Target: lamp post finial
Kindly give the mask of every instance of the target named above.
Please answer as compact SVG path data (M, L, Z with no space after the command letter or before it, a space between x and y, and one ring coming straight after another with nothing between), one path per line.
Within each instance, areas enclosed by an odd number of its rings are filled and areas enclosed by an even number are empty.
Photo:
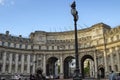
M71 4L71 8L75 9L76 5L75 1Z

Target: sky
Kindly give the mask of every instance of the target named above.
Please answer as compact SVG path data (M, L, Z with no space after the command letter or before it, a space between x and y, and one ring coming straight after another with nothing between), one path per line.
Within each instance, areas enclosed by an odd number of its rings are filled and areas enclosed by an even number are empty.
M36 31L56 32L60 32L65 31L74 30L74 24L73 17L71 14L71 8L70 6L74 0L0 0L0 33L4 33L3 34L7 31L10 31L10 34L13 35L17 36L21 35L24 37L29 37L30 33ZM90 27L95 24L102 22L106 24L111 26L113 28L120 25L120 0L75 0L76 2L76 8L78 12L79 18L79 19L77 22L77 29L81 29Z

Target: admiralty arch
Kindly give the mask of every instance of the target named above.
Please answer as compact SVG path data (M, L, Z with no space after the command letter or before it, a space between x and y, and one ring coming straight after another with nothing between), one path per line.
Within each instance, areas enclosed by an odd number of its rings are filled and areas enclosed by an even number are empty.
M22 74L23 76L27 76L32 73L35 73L36 68L41 67L43 70L43 74L47 76L53 75L55 76L59 76L59 78L70 78L73 73L74 69L74 64L70 64L75 58L75 51L74 34L74 30L70 31L56 32L54 32L37 31L30 33L29 38L25 38L21 36L23 35L15 36L11 35L9 31L6 31L6 33L0 33L0 76L12 75L17 74ZM88 28L78 30L78 46L80 73L82 74L82 78L83 77L87 76L84 73L84 69L85 63L84 65L85 60L89 60L90 69L89 73L89 77L97 77L97 74L100 74L101 78L109 77L108 76L111 70L115 71L116 72L120 72L120 26L113 28L106 24L102 23L98 23Z

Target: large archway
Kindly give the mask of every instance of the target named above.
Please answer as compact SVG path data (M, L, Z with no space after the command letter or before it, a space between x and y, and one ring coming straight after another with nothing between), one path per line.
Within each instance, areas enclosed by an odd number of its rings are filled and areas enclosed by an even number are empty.
M59 60L55 57L51 57L47 60L46 69L46 75L52 78L58 78L59 76L59 65L60 67Z
M94 60L92 56L90 55L84 55L81 59L81 68L82 76L83 78L87 77L91 77L93 75L94 71L93 69L91 73L90 71L90 67L91 68L90 66L93 66L92 68L94 68L94 66L93 63L94 65ZM89 72L86 71L87 69L88 71ZM92 61L92 65L91 63Z
M65 79L72 78L75 67L75 58L73 56L69 56L65 58L64 63L64 77Z

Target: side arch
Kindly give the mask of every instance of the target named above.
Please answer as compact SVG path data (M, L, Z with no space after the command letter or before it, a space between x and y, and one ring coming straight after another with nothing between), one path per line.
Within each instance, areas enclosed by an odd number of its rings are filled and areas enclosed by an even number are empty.
M64 78L67 79L72 78L72 77L74 70L74 65L76 64L72 63L73 59L76 59L72 56L69 56L65 58L64 61ZM72 66L73 64L73 68ZM71 64L72 64L72 65L71 66Z
M84 55L81 59L81 72L83 79L85 77L84 72L84 61L87 59L92 59L90 60L94 61L94 58L90 55Z
M58 75L59 74L55 72L57 72L56 68L57 64L56 63L58 60L59 59L55 57L51 57L47 59L46 68L46 75L49 76L53 76L51 77L56 78Z

